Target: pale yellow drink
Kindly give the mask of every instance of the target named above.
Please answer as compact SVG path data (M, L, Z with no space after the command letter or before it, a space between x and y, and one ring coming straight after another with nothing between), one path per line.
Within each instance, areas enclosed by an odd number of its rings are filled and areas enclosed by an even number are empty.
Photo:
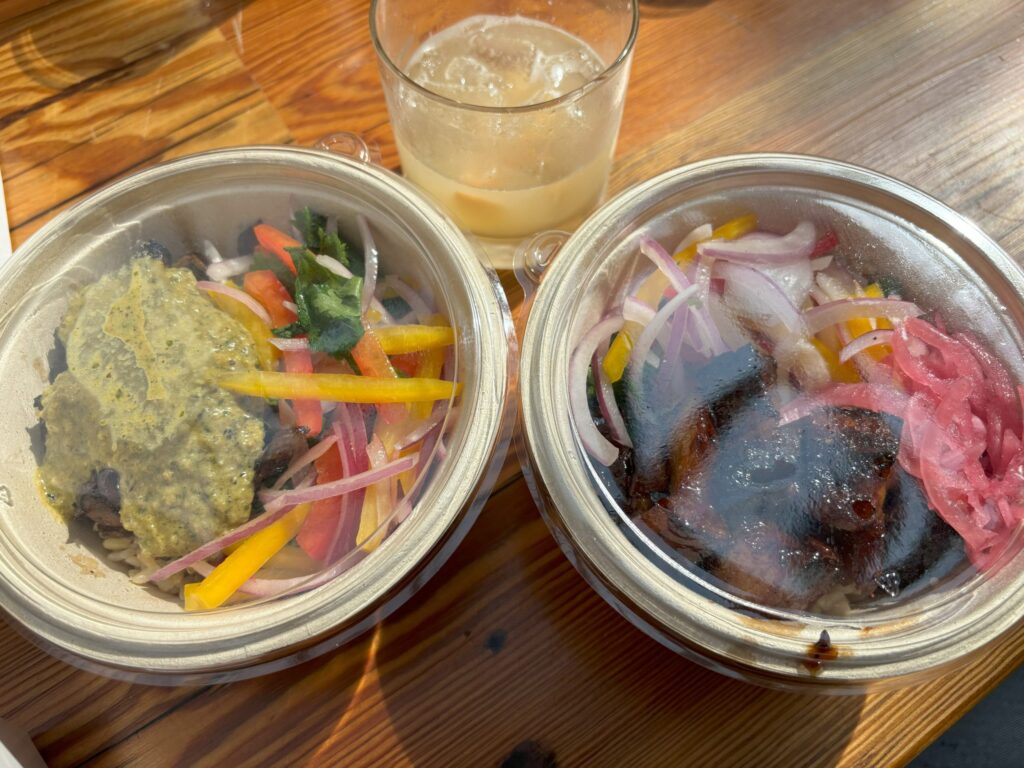
M518 240L539 230L574 227L596 206L604 192L621 112L622 88L602 89L585 87L606 68L596 53L582 40L550 24L526 18L476 15L429 37L410 57L404 69L408 77L431 93L427 94L407 86L400 88L392 108L396 139L404 175L436 198L462 227L485 238Z

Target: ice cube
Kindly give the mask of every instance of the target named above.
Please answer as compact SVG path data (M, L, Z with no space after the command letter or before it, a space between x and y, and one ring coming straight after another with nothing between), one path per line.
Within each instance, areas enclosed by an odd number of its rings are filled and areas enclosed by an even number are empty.
M485 97L501 86L501 78L482 62L473 57L465 56L456 56L451 59L444 71L443 82L448 86L447 90L462 100L471 100Z

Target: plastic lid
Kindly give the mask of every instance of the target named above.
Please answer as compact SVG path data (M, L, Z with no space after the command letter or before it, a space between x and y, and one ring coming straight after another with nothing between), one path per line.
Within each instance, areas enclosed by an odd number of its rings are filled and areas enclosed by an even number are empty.
M489 491L504 451L510 355L508 311L494 275L480 266L474 249L447 219L398 177L367 164L293 148L244 148L186 157L125 179L58 217L23 246L5 269L0 296L0 368L3 372L4 494L0 512L0 586L14 616L47 643L87 665L129 676L142 669L176 683L200 673L279 666L312 640L336 643L366 626L366 617L393 607L434 571L468 527Z
M1015 383L1022 381L1020 274L993 242L936 201L887 178L845 165L791 156L740 156L679 169L628 191L601 210L564 245L535 297L523 353L524 422L531 460L554 503L547 509L562 546L623 613L671 644L696 645L715 657L788 675L799 669L820 633L884 626L893 631L956 630L961 596L1002 614L1001 627L1021 608L981 601L994 582L1014 593L1013 569L1002 567L1019 549L1022 452L1021 404ZM793 620L807 632L756 621L748 626L736 617ZM927 652L900 647L905 672ZM867 667L837 673L864 680L879 673ZM884 642L862 657L880 664ZM948 650L948 636L927 651Z

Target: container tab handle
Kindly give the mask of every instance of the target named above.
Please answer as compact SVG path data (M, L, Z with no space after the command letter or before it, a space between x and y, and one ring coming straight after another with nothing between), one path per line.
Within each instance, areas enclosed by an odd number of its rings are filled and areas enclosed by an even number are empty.
M314 148L340 155L368 164L381 165L382 161L380 149L376 142L369 141L359 134L347 131L341 131L324 136L314 144Z
M559 230L547 230L537 234L520 244L513 257L513 271L527 299L533 294L541 282L545 271L570 236L570 233Z

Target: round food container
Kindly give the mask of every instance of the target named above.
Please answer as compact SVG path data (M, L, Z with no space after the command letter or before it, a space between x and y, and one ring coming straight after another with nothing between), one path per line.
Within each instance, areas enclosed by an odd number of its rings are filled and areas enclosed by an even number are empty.
M322 151L281 147L252 147L208 152L168 162L120 180L54 218L20 247L0 274L0 369L2 376L0 471L0 603L13 623L49 651L77 665L117 677L166 684L223 681L260 674L298 663L343 643L380 621L433 575L467 532L487 495L506 449L515 353L507 305L494 274L482 268L474 248L451 221L398 176L374 166ZM377 245L381 281L392 274L433 300L433 309L456 333L444 366L462 390L452 397L414 490L405 487L405 503L378 516L379 525L370 542L283 594L259 597L209 610L185 611L179 597L133 581L87 524L69 523L43 503L37 481L41 442L37 401L59 364L52 358L55 332L81 288L127 264L142 242L156 241L172 254L203 253L228 263L253 249L238 238L260 220L288 232L292 212L306 206L323 214L355 250ZM94 433L77 435L85 446L99 439Z
M775 286L737 280L753 251L762 259L806 245L801 257L826 270L831 256L855 272L883 282L886 301L912 316L922 309L953 336L964 330L980 340L1009 373L1005 392L1013 412L1019 414L1017 391L1009 380L1023 381L1024 274L1002 249L972 223L924 193L875 172L829 160L777 153L716 158L673 170L627 190L601 208L564 242L535 293L522 347L520 380L524 465L536 499L560 547L586 579L615 609L659 642L708 667L745 680L792 689L847 692L920 678L970 658L1014 625L1024 614L1024 561L1019 524L1004 529L1005 539L975 568L959 542L922 565L923 577L901 592L899 583L874 583L872 600L804 601L791 598L757 553L744 549L746 533L761 524L745 507L781 509L787 504L768 490L729 501L720 492L735 477L749 483L753 465L726 461L725 436L765 459L763 487L775 489L773 473L801 472L755 429L773 435L802 414L763 417L756 428L719 420L708 449L695 447L703 437L687 431L685 451L673 455L673 473L689 455L723 459L700 476L691 466L678 471L686 481L642 502L661 516L661 527L637 507L639 451L631 452L632 470L615 465L627 453L620 439L603 462L593 456L616 429L599 392L583 390L585 381L608 377L599 343L592 358L583 340L594 332L605 345L625 322L650 319L699 282L702 262L711 270L710 290L725 293L743 286L748 303L778 292L788 279L774 272ZM733 274L710 267L724 259L678 262L691 271L643 307L636 305L637 287L670 258L676 244L695 228L742 221L756 213L759 233L731 252ZM747 528L713 529L721 550L693 543L694 532L714 528L700 513L709 508L723 516L726 504ZM806 307L828 304L832 297L808 297L808 282L800 296L809 298L802 316L820 319L825 310L806 312ZM591 436L581 438L572 403L575 387ZM665 409L644 415L651 430L678 417ZM683 357L680 370L701 388L699 364ZM640 369L650 372L668 364L666 356L648 354ZM722 396L724 419L739 411L731 389ZM882 438L870 437L857 448L872 458ZM886 472L903 471L892 450L881 462ZM833 540L825 539L815 562L835 556ZM928 354L923 343L912 341L911 357ZM900 436L898 422L873 433ZM664 524L666 508L685 522ZM624 473L632 484L624 489L614 479ZM874 301L869 292L851 297L863 303ZM775 295L771 313L788 303ZM766 345L779 351L782 341L769 338ZM671 342L674 324L662 329ZM948 468L960 465L947 452ZM901 534L886 528L891 543Z

